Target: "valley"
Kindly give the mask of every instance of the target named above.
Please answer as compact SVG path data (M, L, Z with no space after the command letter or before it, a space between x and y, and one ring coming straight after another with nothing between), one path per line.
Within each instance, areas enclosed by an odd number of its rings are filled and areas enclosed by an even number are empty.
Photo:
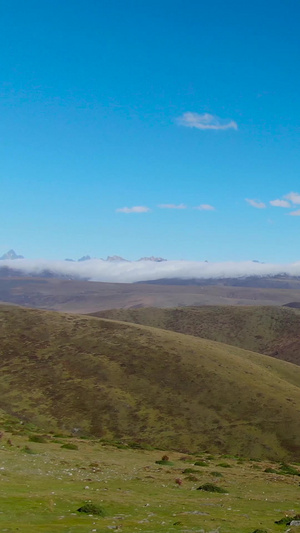
M299 282L291 288L257 287L225 285L182 285L135 283L108 283L91 281L50 278L26 277L5 277L0 277L0 301L17 305L73 313L92 313L102 310L124 308L159 307L159 308L212 305L230 305L279 306L294 302L300 302L300 295Z

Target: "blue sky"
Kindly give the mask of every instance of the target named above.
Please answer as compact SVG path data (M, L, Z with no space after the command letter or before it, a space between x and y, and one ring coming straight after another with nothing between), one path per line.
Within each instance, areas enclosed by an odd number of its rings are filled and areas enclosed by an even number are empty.
M171 259L222 261L241 261L255 259L271 262L299 261L300 194L300 108L299 99L300 5L297 0L224 1L138 0L48 0L38 1L0 0L0 169L1 185L0 208L0 255L10 247L29 258L60 259L88 254L97 258L115 254L132 259L149 255L162 256Z

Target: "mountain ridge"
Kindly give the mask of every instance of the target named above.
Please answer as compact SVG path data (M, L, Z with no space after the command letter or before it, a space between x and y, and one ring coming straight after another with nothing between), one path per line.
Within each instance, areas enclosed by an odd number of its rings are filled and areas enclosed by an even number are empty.
M118 255L114 255L109 257L108 255L106 259L98 258L98 260L109 262L139 262L144 261L159 262L163 262L168 260L161 257L149 256L142 257L134 261L130 261ZM25 259L25 257L16 253L12 248L9 251L3 254L0 258L0 260L6 260ZM92 258L89 254L84 255L77 259L78 262L88 261L97 258ZM72 262L76 262L73 258L67 258L63 261Z
M268 306L200 306L198 307L173 308L163 309L156 308L122 309L100 311L91 315L114 320L121 320L126 322L155 327L219 342L260 353L300 365L300 313L297 308Z

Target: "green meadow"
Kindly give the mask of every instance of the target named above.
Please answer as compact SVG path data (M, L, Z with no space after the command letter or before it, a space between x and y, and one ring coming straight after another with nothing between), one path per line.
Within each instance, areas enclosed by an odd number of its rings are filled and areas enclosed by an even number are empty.
M1 460L0 473L1 485L0 531L29 533L54 532L75 533L120 531L127 532L190 532L251 533L255 531L278 532L286 531L287 525L276 525L275 522L286 516L294 517L300 511L300 490L299 483L300 465L293 465L293 474L283 474L281 462L255 461L233 457L212 456L206 452L195 454L183 454L171 451L134 449L121 443L110 443L95 439L81 439L60 435L42 434L11 418L7 421L2 416ZM208 483L225 489L225 493L209 492L196 489ZM88 504L92 505L92 512L84 513L77 510ZM166 465L160 463L165 454L168 459ZM72 444L73 449L63 448L63 444Z

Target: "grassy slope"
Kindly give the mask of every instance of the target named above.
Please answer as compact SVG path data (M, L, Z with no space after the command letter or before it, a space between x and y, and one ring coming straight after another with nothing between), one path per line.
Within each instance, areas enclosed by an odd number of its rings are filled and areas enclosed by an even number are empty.
M284 307L253 307L217 306L215 307L194 307L170 309L162 309L148 308L133 310L118 309L110 311L104 311L94 314L96 316L142 324L209 339L265 354L300 365L300 312Z
M1 455L0 484L1 505L0 530L27 533L50 533L59 532L85 533L90 532L101 533L119 528L124 532L160 533L189 532L251 533L258 530L285 532L288 526L278 526L273 523L286 515L293 515L299 512L299 476L263 472L268 467L278 471L281 465L265 462L251 462L203 454L196 456L167 452L172 465L163 467L155 463L166 452L125 449L119 449L97 440L86 440L63 438L58 439L49 434L43 444L30 442L33 431L15 421L7 421L5 415L0 422L0 428L3 434L0 444ZM78 513L77 509L88 501L101 506L106 512L105 518ZM206 482L216 484L226 489L228 494L216 494L194 490ZM78 445L78 450L68 450L61 447L66 441ZM193 465L199 459L206 462L206 466ZM192 479L185 471L188 467L193 470ZM176 477L183 481L180 487L175 482ZM213 476L217 470L223 477ZM221 467L220 463L228 464L228 468ZM26 453L25 446L30 448L31 453Z
M0 407L9 413L16 414L47 428L81 428L82 431L102 437L142 441L165 448L220 451L240 454L244 456L280 458L289 455L297 459L300 453L300 367L222 344L152 328L91 318L3 306L0 310L1 373L0 378Z

